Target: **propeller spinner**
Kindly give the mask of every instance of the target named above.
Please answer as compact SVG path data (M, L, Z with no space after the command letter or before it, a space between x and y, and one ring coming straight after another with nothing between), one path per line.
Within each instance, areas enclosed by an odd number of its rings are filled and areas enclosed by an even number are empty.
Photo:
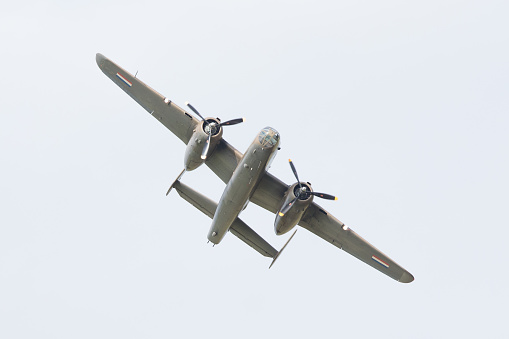
M205 160L210 146L210 142L213 135L217 134L222 126L230 126L238 124L244 122L245 120L244 118L240 118L234 119L218 124L214 122L207 121L188 101L186 104L197 116L201 118L205 125L203 130L208 134L208 138L205 144L201 155L201 159Z
M307 199L311 195L316 196L323 199L331 200L335 200L339 199L335 196L323 193L315 192L311 191L307 185L303 185L300 181L295 167L290 158L289 163L294 174L297 180L299 187L294 191L295 197L290 203L282 208L279 213L280 216L284 216L291 208L298 199L302 199L303 200Z

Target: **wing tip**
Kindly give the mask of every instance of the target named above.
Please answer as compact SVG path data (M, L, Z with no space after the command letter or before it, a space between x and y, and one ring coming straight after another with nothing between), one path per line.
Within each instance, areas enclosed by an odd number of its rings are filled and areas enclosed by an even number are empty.
M96 53L96 60L97 64L101 69L107 59L105 56L100 53Z
M409 283L413 281L414 281L414 276L408 272L406 271L405 270L401 277L398 281L402 283Z

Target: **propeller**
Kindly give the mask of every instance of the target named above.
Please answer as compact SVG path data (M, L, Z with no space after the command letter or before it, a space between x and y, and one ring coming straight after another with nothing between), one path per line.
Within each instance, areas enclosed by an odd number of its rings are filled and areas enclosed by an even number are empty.
M303 200L308 198L311 195L316 196L323 199L331 200L335 200L339 199L335 196L324 193L314 192L310 190L308 186L302 185L300 181L295 167L290 158L289 163L300 187L295 191L295 197L289 204L282 208L278 215L284 216L290 209L297 200L302 198Z
M238 124L244 122L245 120L244 118L240 118L234 119L224 122L218 124L214 122L210 122L205 119L189 102L184 103L199 117L200 117L205 124L205 128L204 129L208 136L207 140L202 151L201 159L205 160L210 146L211 137L217 133L222 126L230 126Z

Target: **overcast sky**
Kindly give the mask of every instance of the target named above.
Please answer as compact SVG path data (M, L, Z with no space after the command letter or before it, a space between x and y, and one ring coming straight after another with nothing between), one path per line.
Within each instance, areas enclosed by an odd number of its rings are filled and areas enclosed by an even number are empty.
M1 65L0 136L0 338L374 338L508 338L506 322L509 299L508 245L509 139L509 4L505 1L120 1L50 1L8 2L0 12ZM416 276L411 284L400 284L301 228L274 267L268 271L269 261L228 233L219 246L208 245L206 237L211 220L172 192L167 198L164 192L183 168L184 144L108 79L95 64L95 53L100 52L181 106L188 100L204 115L227 119L246 117L246 123L225 129L223 138L243 153L260 130L269 124L281 133L282 147L269 170L288 184L295 182L287 158L292 158L302 180L311 182L314 189L339 196L339 201L317 202ZM279 250L288 237L273 234L274 215L251 203L240 217ZM205 166L183 176L183 182L217 201L226 186Z

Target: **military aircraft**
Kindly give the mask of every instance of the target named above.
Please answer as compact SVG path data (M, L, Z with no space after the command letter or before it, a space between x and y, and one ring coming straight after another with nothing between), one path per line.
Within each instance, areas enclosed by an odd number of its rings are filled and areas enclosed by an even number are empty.
M240 213L251 201L276 215L274 227L276 235L284 234L299 225L399 282L406 283L412 282L415 277L313 201L314 197L329 199L336 198L327 194L314 192L310 184L299 180L295 166L290 160L290 165L296 179L294 184L288 185L266 171L279 148L280 135L274 128L268 127L263 128L243 155L222 138L223 127L241 123L244 119L234 119L222 123L219 118L204 118L190 103L186 104L199 118L193 116L122 68L98 52L96 59L99 68L117 85L187 145L184 157L184 169L170 187L168 194L173 187L181 197L212 219L212 224L208 233L208 240L214 244L219 244L228 231L266 257L273 258L271 266L295 234L295 231L279 252L239 218ZM227 185L218 204L181 182L182 175L197 168L204 163Z

